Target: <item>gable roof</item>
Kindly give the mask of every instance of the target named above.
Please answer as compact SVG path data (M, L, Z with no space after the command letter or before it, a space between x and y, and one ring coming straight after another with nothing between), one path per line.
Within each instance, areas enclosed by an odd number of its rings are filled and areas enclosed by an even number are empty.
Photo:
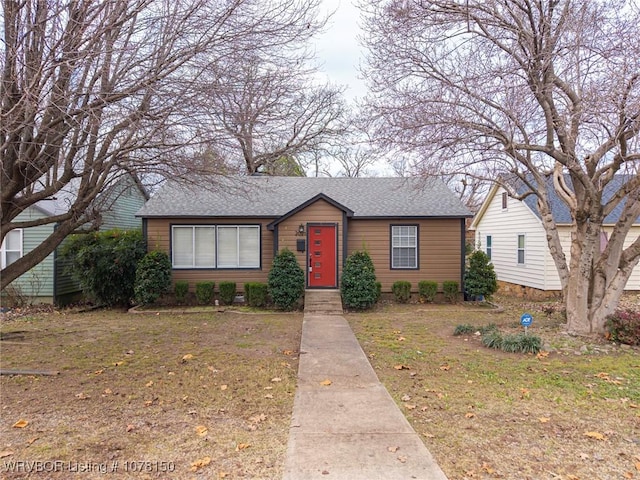
M216 181L215 188L202 188L195 185L183 185L169 181L145 205L136 215L142 217L280 217L289 213L320 196L357 218L394 217L471 217L472 215L441 180L433 178L351 178L250 176L250 177L224 178Z
M546 189L553 217L556 224L572 224L572 219L570 210L557 194L556 190L553 186L553 177L549 174L546 178ZM609 201L614 194L630 179L630 175L619 174L614 176L612 180L604 187L602 198L603 204ZM488 205L500 187L498 184L495 184L473 221L471 228L474 228L486 211ZM621 216L626 201L621 201L603 221L604 224L615 224ZM533 194L526 197L523 202L532 212L538 219L542 219L537 206L537 195ZM522 182L518 180L513 183L517 193L522 194L526 192L529 188ZM569 188L573 188L570 176L567 174L564 179ZM634 222L640 224L640 217Z

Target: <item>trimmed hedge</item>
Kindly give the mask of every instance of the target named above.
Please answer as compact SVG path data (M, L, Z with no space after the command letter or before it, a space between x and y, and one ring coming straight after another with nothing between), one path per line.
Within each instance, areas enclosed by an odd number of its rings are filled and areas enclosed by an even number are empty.
M246 302L249 306L259 308L263 307L267 304L268 292L268 285L264 283L258 282L248 282L244 284L244 294Z
M189 288L189 283L185 280L179 280L175 282L174 288L174 292L176 300L179 304L185 303Z
M286 311L294 310L304 293L305 285L305 275L303 270L299 265L295 254L290 250L285 248L278 253L273 260L273 264L268 276L268 292L274 304L279 308Z
M443 281L443 290L444 296L447 301L451 303L456 303L459 297L459 281Z
M420 299L426 302L430 303L434 301L437 295L437 290L438 286L437 282L425 280L418 283L418 288Z
M165 252L157 251L153 251L146 254L137 264L134 288L135 300L144 305L148 305L153 303L164 294L169 292L171 285L171 262L168 256Z
M356 251L350 255L347 259L343 270L341 282L341 293L344 304L349 308L361 310L369 308L375 304L379 297L378 288L376 284L375 268L369 254L365 251Z
M411 294L411 283L408 281L404 281L400 280L393 283L392 287L392 291L394 295L395 300L400 303L406 303L410 300Z
M236 293L236 283L234 282L223 281L219 283L219 289L220 299L222 303L226 305L230 305L233 303Z
M202 282L198 282L195 284L196 292L195 290L197 303L201 305L206 305L210 304L214 296L214 292L215 282L209 281L204 281Z

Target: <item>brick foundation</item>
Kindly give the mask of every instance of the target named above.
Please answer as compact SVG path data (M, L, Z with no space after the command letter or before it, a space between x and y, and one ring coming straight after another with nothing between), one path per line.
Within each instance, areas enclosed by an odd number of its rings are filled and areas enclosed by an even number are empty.
M498 293L508 296L532 300L541 300L558 299L562 296L560 291L546 291L522 285L520 285L502 281L498 281Z

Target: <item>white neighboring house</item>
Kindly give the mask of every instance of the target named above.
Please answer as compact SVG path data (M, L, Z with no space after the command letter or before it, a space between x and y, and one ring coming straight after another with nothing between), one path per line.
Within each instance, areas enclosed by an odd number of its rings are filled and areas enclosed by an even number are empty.
M545 231L537 207L537 196L531 195L521 201L508 196L506 191L500 186L494 185L472 222L470 229L475 231L475 246L486 252L494 266L501 288L509 288L509 284L532 288L546 292L561 292L561 286L556 267L548 248ZM564 253L569 257L571 219L567 208L550 188L549 194L555 222L558 228ZM612 212L605 220L601 241L606 242L620 213L621 207ZM640 291L640 264L632 272L625 288L628 291ZM631 244L640 234L640 219L637 219L626 238L625 247Z

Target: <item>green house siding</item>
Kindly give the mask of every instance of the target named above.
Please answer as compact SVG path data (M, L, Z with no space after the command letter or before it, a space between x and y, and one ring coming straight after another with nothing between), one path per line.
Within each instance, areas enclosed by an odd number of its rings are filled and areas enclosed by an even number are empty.
M64 303L80 291L80 287L73 279L65 263L58 257L57 253L64 244L66 239L56 251L45 258L45 260L12 282L11 287L25 299L35 303ZM146 199L144 194L133 180L127 178L120 181L103 194L103 205L107 210L103 213L101 230L107 230L117 228L124 230L139 229L143 226L141 219L135 217L135 213L144 205ZM22 234L22 255L26 254L42 243L52 232L55 227L54 223L23 229ZM16 221L26 221L46 218L47 214L35 207L30 207L17 217ZM2 296L8 295L9 291L3 291Z

